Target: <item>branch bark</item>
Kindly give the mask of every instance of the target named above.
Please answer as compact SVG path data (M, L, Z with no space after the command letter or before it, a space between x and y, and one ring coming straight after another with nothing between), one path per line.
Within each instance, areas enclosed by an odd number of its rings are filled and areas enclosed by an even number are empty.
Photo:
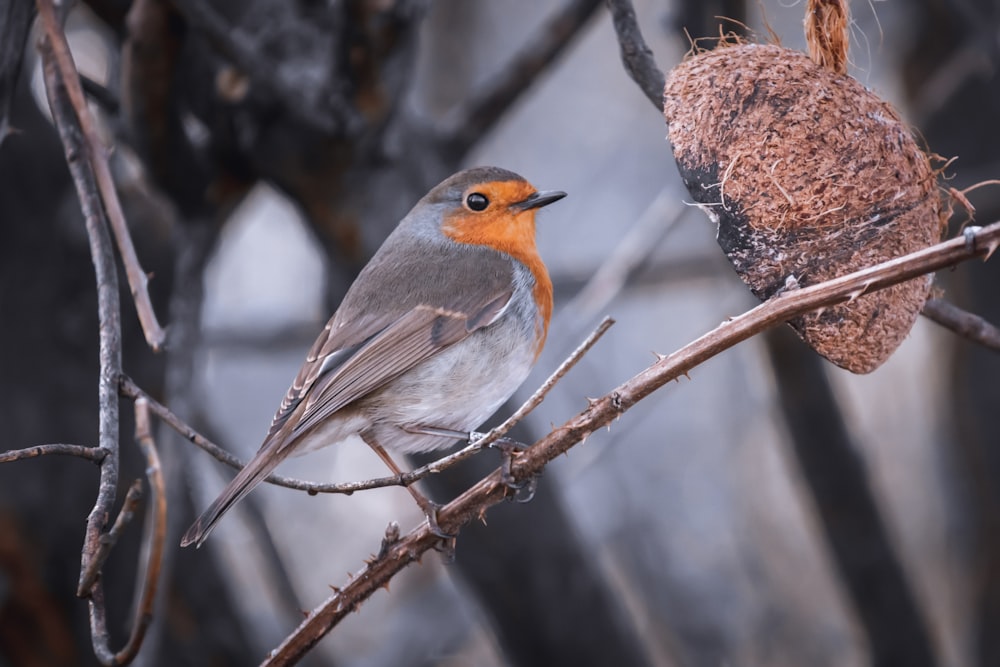
M930 298L925 304L922 310L923 315L936 323L969 340L989 349L1000 352L1000 328L980 316L966 311L943 299L937 298Z
M665 384L690 371L699 364L750 337L804 313L853 299L864 294L976 257L989 257L1000 244L1000 226L999 222L984 228L976 228L966 235L834 280L783 293L747 312L728 321L634 376L600 399L590 400L589 407L519 454L510 466L509 475L516 482L526 481L540 474L548 462L569 450L596 430L609 425L637 403ZM394 575L437 544L439 539L425 523L396 542L384 544L378 555L348 584L311 612L302 624L261 663L267 667L295 664L321 639L374 592L387 585ZM485 515L488 508L502 501L508 494L502 470L498 469L441 509L438 514L439 528L449 534L457 534L462 526Z
M156 317L147 288L148 280L140 265L117 193L107 158L108 150L104 147L89 109L64 31L58 20L52 0L37 0L37 6L44 32L44 37L40 46L45 65L53 71L46 74L47 88L49 78L59 82L63 106L61 112L63 126L71 117L79 126L82 135L74 151L77 159L86 163L99 192L99 202L103 204L102 218L110 221L125 268L130 289L147 342L154 351L159 351L164 344L165 334ZM55 116L56 110L50 93L49 102ZM67 151L67 161L71 157Z
M656 64L652 51L645 42L638 24L634 8L631 0L608 0L607 3L612 15L613 23L618 39L622 61L626 71L656 108L663 111L663 97L665 86L665 75Z
M98 552L102 534L109 521L118 483L119 459L119 420L117 379L121 372L121 337L120 304L116 269L104 211L91 166L87 159L88 149L73 111L65 81L57 67L56 57L47 41L41 47L46 88L51 109L64 147L66 158L83 211L94 265L97 285L100 342L99 346L100 372L98 392L99 408L99 445L107 454L102 462L98 495L88 519L82 556L80 585L77 594L83 598L90 593L83 585L91 561ZM51 5L47 4L47 13L55 20Z
M34 446L16 450L10 450L0 453L0 463L5 463L48 455L67 455L86 459L100 464L107 455L107 451L99 447L94 447L72 444L55 443Z

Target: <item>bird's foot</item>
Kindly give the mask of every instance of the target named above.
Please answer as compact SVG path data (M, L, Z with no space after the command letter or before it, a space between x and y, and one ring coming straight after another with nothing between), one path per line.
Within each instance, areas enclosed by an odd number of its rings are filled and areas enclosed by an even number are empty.
M515 502L524 503L528 502L533 498L537 485L537 477L533 476L522 480L515 479L512 473L512 465L515 455L529 447L525 444L507 437L502 437L489 445L501 452L503 459L501 470L501 480L505 486L513 492L511 496Z

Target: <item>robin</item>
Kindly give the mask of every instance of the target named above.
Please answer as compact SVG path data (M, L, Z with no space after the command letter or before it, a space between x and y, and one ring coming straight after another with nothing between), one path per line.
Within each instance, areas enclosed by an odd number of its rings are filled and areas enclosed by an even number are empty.
M535 212L565 196L563 191L538 191L520 175L496 167L479 167L457 173L429 191L403 219L359 275L312 348L277 411L259 451L184 534L181 545L202 544L220 517L270 474L286 457L334 444L359 435L397 475L399 469L385 450L420 452L451 446L492 415L525 379L544 346L552 309L552 283L535 245ZM410 489L435 532L437 506Z

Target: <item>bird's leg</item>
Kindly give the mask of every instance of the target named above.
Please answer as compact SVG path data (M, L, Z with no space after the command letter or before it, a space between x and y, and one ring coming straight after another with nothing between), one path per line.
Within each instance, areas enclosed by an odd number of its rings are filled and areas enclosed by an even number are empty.
M455 535L446 534L439 526L437 519L437 512L440 506L429 499L418 491L413 485L404 485L426 517L430 529L433 534L443 539L448 540L454 539ZM374 438L371 434L363 433L362 438L365 442L397 477L401 481L404 475L399 467L386 451Z
M502 456L501 479L505 486L513 491L513 497L516 502L523 503L529 502L533 498L537 484L537 477L533 476L521 481L515 480L512 475L511 468L514 456L521 451L527 449L528 445L507 437L501 437L489 445L500 452ZM520 495L521 491L525 491L524 495Z
M514 456L517 452L527 449L528 445L504 436L490 443L489 447L501 452L503 459L501 470L502 480L505 486L513 491L515 500L522 503L528 502L533 498L537 481L534 477L519 482L513 479L511 472L511 467ZM411 433L429 435L458 440L466 440L471 444L484 437L486 433L460 431L453 429L423 425L412 425L404 428ZM518 495L524 489L524 494Z

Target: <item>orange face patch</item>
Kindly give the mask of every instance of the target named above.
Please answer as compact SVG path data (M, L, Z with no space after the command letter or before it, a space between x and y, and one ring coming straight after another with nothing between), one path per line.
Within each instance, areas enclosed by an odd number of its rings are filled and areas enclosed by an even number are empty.
M544 344L552 308L552 284L545 266L538 253L535 242L535 209L520 211L510 206L524 201L537 190L526 181L496 181L472 186L463 194L461 208L446 216L441 229L446 236L460 243L486 246L507 254L518 260L529 269L535 280L533 292L542 320L542 327L539 333L538 350ZM481 211L474 210L469 204L482 205L482 198L469 197L476 194L486 197L486 205Z

